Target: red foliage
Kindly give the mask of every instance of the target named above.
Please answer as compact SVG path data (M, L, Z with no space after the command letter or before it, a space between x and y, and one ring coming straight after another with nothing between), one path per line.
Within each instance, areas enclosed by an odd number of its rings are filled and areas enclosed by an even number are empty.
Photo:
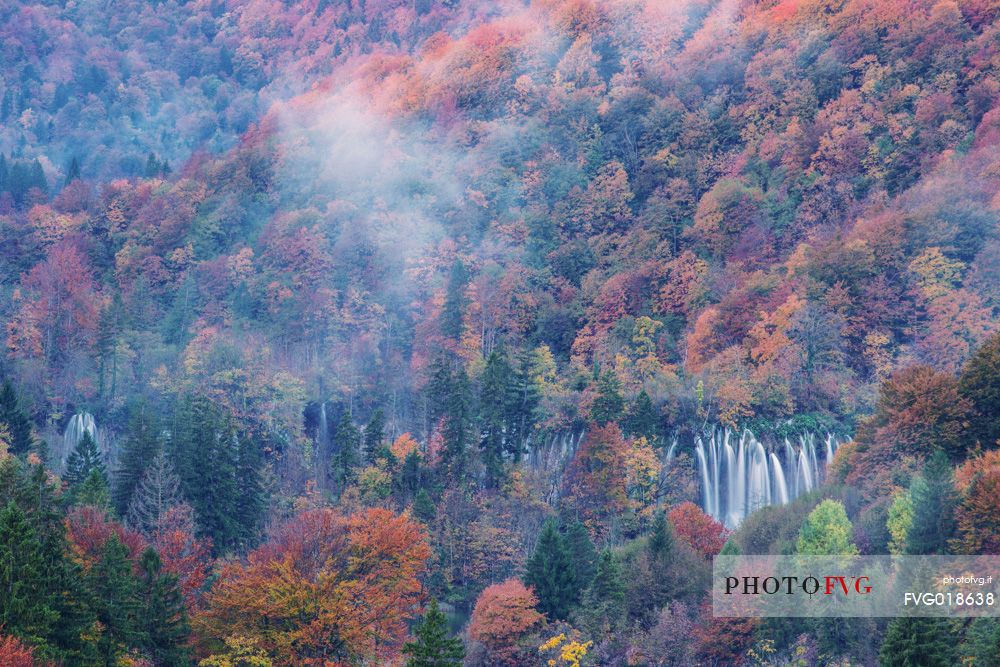
M675 533L707 559L719 553L729 536L729 531L720 523L704 512L694 503L688 501L680 504L670 510L668 517L674 528Z
M67 534L72 552L85 568L89 568L100 559L107 541L114 533L128 549L130 558L135 568L141 554L148 545L145 539L140 533L130 530L108 516L104 510L93 506L73 507L68 514L66 520Z
M7 667L35 667L44 664L35 661L33 648L24 644L16 637L5 635L0 635L0 665Z
M210 538L200 539L195 536L195 523L191 507L185 504L170 508L161 518L152 536L153 545L159 553L164 571L177 576L186 605L189 610L195 606L206 581L212 564Z

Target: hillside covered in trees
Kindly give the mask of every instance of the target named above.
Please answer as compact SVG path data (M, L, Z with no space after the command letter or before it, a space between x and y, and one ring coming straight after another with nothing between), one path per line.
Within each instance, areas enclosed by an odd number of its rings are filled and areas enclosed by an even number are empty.
M19 0L0 9L0 545L0 665L443 666L1000 665L1000 623L992 621L714 619L707 593L715 554L1000 554L1000 7L990 0L541 0L493 3L461 0L210 0L96 3Z

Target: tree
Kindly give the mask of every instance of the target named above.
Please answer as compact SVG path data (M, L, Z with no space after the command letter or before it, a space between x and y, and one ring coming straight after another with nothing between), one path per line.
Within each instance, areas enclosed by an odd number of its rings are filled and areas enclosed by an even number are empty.
M81 177L81 171L79 162L76 156L73 156L68 166L66 171L65 184L68 184Z
M37 664L34 655L34 649L30 646L24 644L18 638L8 635L0 635L0 663L6 667L36 667Z
M383 408L377 408L372 414L364 430L364 450L366 455L369 460L374 460L383 455L382 449L384 448L385 434L385 414Z
M690 545L707 559L720 553L728 538L729 532L725 527L703 511L695 504L688 501L673 508L669 513L669 519L675 533Z
M196 529L192 508L186 504L181 504L172 507L161 515L151 534L152 542L162 561L163 571L176 576L185 602L189 610L194 608L208 579L212 564L210 540L198 538L195 533Z
M129 560L129 550L116 534L112 534L105 544L100 560L91 569L89 580L94 596L94 606L98 620L104 628L98 640L98 650L103 664L109 667L116 665L119 658L133 648L141 647L148 640L141 619L142 609L138 582L132 574L132 566Z
M562 537L557 529L554 521L550 520L543 527L533 554L527 563L524 582L533 589L538 598L538 609L551 621L567 619L571 609L579 599L580 593L578 575L573 568L573 564Z
M888 547L891 554L897 555L904 554L906 547L907 536L913 521L913 504L909 489L902 489L897 491L888 510L886 522L887 529L891 538Z
M444 443L441 460L446 475L452 480L461 480L465 473L468 461L467 447L472 421L472 412L469 399L470 393L468 378L464 368L459 367L453 375L446 406L442 432Z
M79 485L90 475L91 471L95 471L106 479L103 460L96 443L89 431L84 431L83 436L67 460L66 470L63 476L64 480L72 487Z
M906 553L915 555L949 554L948 544L955 531L954 513L956 501L953 479L953 472L947 456L941 451L937 451L927 460L921 475L914 478L910 490L913 506L913 520L907 535Z
M131 497L126 516L129 525L147 535L151 534L167 511L181 503L180 480L163 451L159 451L150 463L141 480Z
M580 588L586 587L594 576L597 559L597 553L586 526L581 521L574 521L568 525L564 539L567 551Z
M177 577L171 574L163 573L161 560L155 549L148 547L140 558L139 564L142 575L141 590L144 606L142 616L145 634L145 648L156 665L166 667L179 667L191 664L186 644L190 631L183 599Z
M407 632L407 626L422 592L421 580L430 554L424 530L417 522L384 509L370 509L349 517L329 509L304 511L276 530L270 540L250 553L245 563L236 560L225 565L207 598L207 609L203 616L204 624L218 636L241 636L256 642L277 665L289 667L313 662L344 663L361 659L376 664L390 664L399 654Z
M975 478L956 510L956 518L957 536L954 543L957 553L1000 555L1000 469L992 468L983 472Z
M888 628L880 651L879 660L881 667L949 667L955 664L954 643L946 619L900 617L892 620Z
M584 594L579 613L587 629L594 633L607 635L618 630L625 618L626 610L625 598L626 590L622 569L613 552L605 549L598 558L594 577Z
M624 400L621 394L621 385L617 378L611 372L606 372L600 376L597 386L597 395L592 404L590 414L591 420L600 426L604 426L610 422L616 422L624 417Z
M42 545L24 513L14 502L10 501L0 513L0 589L3 593L0 597L0 628L33 643L44 643L59 615L49 598L46 577L46 565L42 552Z
M496 653L508 653L519 639L545 619L537 610L538 600L533 591L516 579L509 579L501 583L489 586L477 598L469 625L469 636L474 640L482 643Z
M630 437L645 437L651 443L658 443L660 431L659 417L648 393L643 388L637 396L623 423L623 432Z
M823 501L811 511L800 529L795 553L806 555L854 555L858 553L857 547L851 542L853 528L842 503L831 499Z
M406 667L461 667L465 652L461 640L449 636L446 616L439 608L436 600L432 600L423 618L414 630L415 641L404 644L402 652L408 656Z
M648 543L648 550L653 560L662 560L668 557L673 550L675 537L673 528L667 520L666 514L662 511L656 513L650 537Z
M432 500L426 489L420 489L414 498L413 507L413 515L418 519L428 525L432 522L436 514L436 509Z
M342 414L334 438L334 456L332 466L333 476L341 492L353 478L354 473L360 461L361 434L353 422L353 418L350 410L345 410Z
M119 463L114 475L113 498L115 506L120 516L124 516L128 513L133 494L143 480L148 466L157 461L161 446L159 438L161 430L153 410L142 402L130 406L129 422L119 455Z
M483 372L480 399L480 433L479 446L486 473L488 488L495 488L503 478L506 438L509 431L507 421L513 376L513 369L500 349L495 349L487 359L485 368Z
M9 438L9 452L16 456L24 456L32 449L34 442L30 421L21 406L17 393L9 380L4 380L0 393L0 423L5 424Z
M466 294L466 290L469 279L468 273L462 261L456 261L451 268L445 298L440 317L441 332L446 338L456 342L460 340L464 329L464 321L465 311L468 305L468 298Z
M978 442L984 447L991 447L1000 442L1000 333L996 333L984 342L967 362L959 378L959 393L971 403L972 412L966 438L970 445Z

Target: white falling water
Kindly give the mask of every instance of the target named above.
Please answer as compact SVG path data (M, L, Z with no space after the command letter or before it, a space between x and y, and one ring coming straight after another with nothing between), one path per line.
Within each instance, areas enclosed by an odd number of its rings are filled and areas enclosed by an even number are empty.
M702 505L706 512L733 529L749 514L762 507L774 504L785 504L816 487L823 479L826 469L840 444L834 435L826 435L820 459L814 433L800 437L797 448L785 439L780 456L777 450L769 450L750 431L744 431L734 444L735 435L729 430L712 432L696 439L695 448L696 461L702 487ZM672 458L673 449L672 445L667 459Z
M62 456L63 462L70 455L83 437L85 432L89 433L92 438L96 443L100 444L99 436L97 426L93 416L87 412L81 412L73 416L70 420L64 432Z

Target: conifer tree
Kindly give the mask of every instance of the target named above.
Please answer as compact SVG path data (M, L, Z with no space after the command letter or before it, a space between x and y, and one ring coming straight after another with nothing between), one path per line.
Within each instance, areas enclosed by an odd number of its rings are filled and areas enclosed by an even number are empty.
M434 520L436 513L436 509L432 500L426 489L420 489L414 498L413 507L414 516L421 521L428 525Z
M364 430L364 449L366 457L371 461L385 456L385 411L381 408L377 408L372 414Z
M540 390L534 374L534 364L531 351L523 351L517 354L512 386L510 387L511 395L507 408L507 433L505 441L505 449L515 462L519 461L523 453L525 443L532 432L536 421L536 412L540 397Z
M65 182L67 184L71 183L72 181L81 177L81 171L79 162L76 156L73 156L67 168Z
M361 434L353 422L353 418L350 410L345 410L340 418L334 438L334 449L332 473L340 492L353 479L354 473L360 461Z
M13 634L33 643L42 643L58 618L48 592L49 588L46 578L46 566L40 541L22 509L11 500L0 513L0 625L6 634Z
M246 433L240 433L237 439L236 486L239 495L236 500L236 516L238 524L238 542L245 547L251 547L256 545L262 529L267 506L267 492L264 486L262 471L263 467L262 453L259 444Z
M600 426L619 421L623 417L624 407L624 400L621 394L621 385L617 378L609 371L599 377L597 388L598 394L591 407L591 420Z
M486 473L486 483L488 488L495 488L501 481L504 469L504 454L507 449L505 441L508 430L507 419L511 412L509 405L512 397L512 369L503 354L498 350L494 350L488 358L483 374L480 401L480 415L481 433L479 446Z
M181 482L162 449L157 453L132 496L126 515L127 524L148 535L152 532L169 509L180 504L182 500L180 489Z
M651 443L656 443L659 439L659 419L649 394L644 389L639 392L624 421L624 426L623 430L626 435L632 437L644 437Z
M95 468L90 470L83 482L72 489L72 498L75 504L82 505L92 505L106 510L110 508L110 493L106 479L101 471Z
M465 653L462 641L449 635L446 616L439 608L436 600L432 600L425 615L414 630L415 641L406 643L401 651L408 656L406 667L461 667Z
M147 640L141 617L142 609L138 583L132 573L132 566L128 559L128 550L115 533L106 542L100 560L91 568L90 579L94 605L98 620L102 626L102 632L97 644L101 662L108 667L118 664L118 658L129 650L143 645Z
M675 540L673 529L666 517L665 511L658 511L655 517L652 529L652 533L649 539L648 547L650 554L654 560L663 560L667 558L673 549Z
M129 509L133 495L140 484L149 466L156 460L161 449L160 436L161 430L153 410L143 403L137 403L130 407L129 421L126 434L121 445L119 463L114 476L113 501L120 516L125 516Z
M590 585L584 594L580 614L585 626L595 634L607 634L620 628L625 616L626 608L625 601L626 589L622 569L612 551L604 549L598 558L595 573Z
M581 521L573 521L566 530L565 543L581 590L589 585L595 573L595 568L598 557L597 552L590 537L589 532Z
M76 486L82 483L92 471L97 471L106 480L106 474L103 460L96 443L89 431L84 431L83 435L68 459L65 473L62 478L72 487Z
M969 446L977 442L984 448L995 446L1000 440L1000 331L985 341L967 362L959 379L959 392L973 403L973 413L966 433Z
M176 576L160 572L162 563L155 549L149 547L143 553L140 559L140 566L142 573L142 592L144 605L142 618L145 626L145 646L155 665L166 667L179 667L190 664L190 659L186 644L190 631L182 594Z
M550 621L566 620L572 607L577 601L579 596L578 579L573 569L573 564L562 537L559 533L554 522L549 519L542 529L534 552L527 564L524 583L533 588L539 601L538 610L546 615Z
M879 659L880 667L951 667L956 664L951 634L946 619L936 618L897 617L890 623L881 648Z
M954 508L957 501L953 480L953 472L947 456L943 451L938 450L926 461L922 474L913 480L910 491L913 505L913 519L907 534L906 553L916 555L948 554L948 542L953 537L955 530Z
M444 447L442 453L442 462L445 473L451 480L459 480L464 476L467 462L467 447L471 422L471 407L469 403L469 383L464 368L459 367L453 376L447 403L443 429Z
M445 299L440 318L441 332L445 337L454 341L460 340L464 327L464 316L468 301L466 294L466 289L468 281L468 273L462 261L456 261L451 268Z
M20 405L17 393L11 383L5 380L0 388L0 422L6 425L10 440L9 453L18 456L24 456L30 451L34 443L30 421Z

